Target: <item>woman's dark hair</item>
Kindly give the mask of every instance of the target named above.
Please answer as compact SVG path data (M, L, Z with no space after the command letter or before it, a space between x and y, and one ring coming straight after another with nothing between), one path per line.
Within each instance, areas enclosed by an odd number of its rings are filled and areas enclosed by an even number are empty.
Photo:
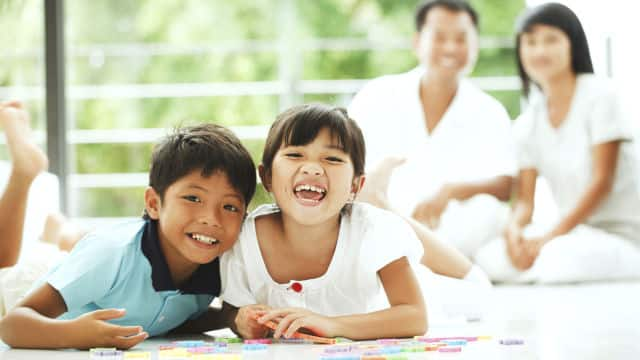
M522 83L523 92L525 96L529 96L531 80L524 70L520 56L521 38L524 33L530 32L535 25L546 25L556 27L565 33L569 39L571 50L571 66L572 70L575 74L588 73L593 73L593 67L587 40L582 26L576 14L570 9L564 5L557 3L547 3L527 10L521 15L516 24L516 57L519 75Z
M299 146L311 143L322 129L328 129L333 137L337 140L339 148L351 157L355 176L364 175L365 159L365 142L361 130L354 120L350 118L344 108L320 104L307 104L293 107L280 114L270 128L266 141L262 159L262 163L266 174L270 174L274 157L278 150L283 146Z

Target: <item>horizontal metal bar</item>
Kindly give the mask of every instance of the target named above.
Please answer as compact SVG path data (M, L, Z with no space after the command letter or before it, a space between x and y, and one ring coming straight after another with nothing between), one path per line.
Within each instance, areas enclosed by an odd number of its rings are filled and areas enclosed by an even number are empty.
M110 99L182 98L197 97L206 97L280 95L286 91L287 83L279 81L260 81L258 82L230 82L196 83L135 84L97 85L75 85L68 88L68 99L73 100ZM301 94L348 94L357 92L369 79L344 79L340 80L304 80L299 82L297 88ZM518 90L520 85L517 76L489 76L470 78L481 88L489 91L502 90ZM17 86L15 87L0 87L0 99L15 98L25 100L38 100L44 97L44 88L36 86Z
M133 129L94 130L70 130L68 140L70 144L112 144L135 143L153 143L162 137L170 133L172 129L160 128L137 128ZM228 127L241 139L248 140L265 139L270 125L260 125L258 126L232 126Z
M160 43L130 43L108 44L97 44L85 46L72 46L68 48L68 57L93 57L97 56L112 57L178 56L203 55L209 54L277 52L279 43L275 40L249 40L217 42L216 44L201 44L187 45ZM306 40L299 44L302 51L361 50L382 51L386 50L411 49L411 40L402 36L388 39L376 40L365 38L317 38ZM510 37L481 36L479 42L480 48L514 48L514 40ZM22 49L3 49L0 53L3 58L16 58L43 57L42 49L32 48L24 48Z
M68 174L70 188L121 188L142 187L147 186L149 179L149 173L107 173L103 174Z
M144 187L148 186L149 177L149 173L104 173L102 174L69 174L68 176L70 188L75 189L104 188L127 188ZM257 175L258 183L260 183L260 177Z

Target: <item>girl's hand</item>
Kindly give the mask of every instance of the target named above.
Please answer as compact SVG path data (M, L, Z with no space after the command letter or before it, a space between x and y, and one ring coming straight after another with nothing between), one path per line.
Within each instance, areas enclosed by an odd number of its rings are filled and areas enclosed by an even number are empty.
M106 309L90 312L82 315L75 319L70 321L70 330L72 333L72 347L82 349L87 349L97 347L115 347L119 349L128 349L133 347L143 341L148 337L148 333L144 332L141 326L121 326L108 323L107 320L115 319L124 316L126 311L123 309Z
M257 304L249 305L239 308L235 320L236 329L238 333L242 338L249 339L264 338L267 336L270 329L257 321L257 319L267 313L271 308L265 305Z
M524 249L531 258L532 256L535 261L538 256L542 247L547 243L552 240L552 236L548 235L544 235L546 236L535 237L524 240Z
M522 237L523 228L516 224L510 224L505 231L505 237L507 248L507 252L512 263L516 269L523 271L528 269L531 267L537 256L532 256L532 254L527 251L524 238Z
M282 336L286 338L291 338L295 332L303 328L309 330L315 335L326 337L332 337L339 336L338 324L336 320L329 317L319 315L305 309L295 308L286 308L282 309L271 310L258 319L259 323L264 324L269 321L273 321L278 323L273 335L274 339Z

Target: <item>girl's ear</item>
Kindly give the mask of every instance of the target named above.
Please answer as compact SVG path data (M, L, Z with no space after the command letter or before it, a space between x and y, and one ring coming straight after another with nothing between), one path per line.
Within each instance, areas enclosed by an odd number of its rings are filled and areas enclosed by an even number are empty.
M355 177L353 180L351 192L355 195L357 195L359 191L361 191L364 185L366 176L364 175L360 175L362 176Z
M267 192L271 192L271 177L269 173L266 170L263 164L260 164L258 167L259 176L263 185Z
M420 55L419 53L420 41L420 32L415 32L412 38L412 44L414 55L415 53L418 57L419 59Z
M151 187L147 187L144 194L145 207L147 215L154 220L159 220L159 214L161 205L161 201L160 197L155 190Z

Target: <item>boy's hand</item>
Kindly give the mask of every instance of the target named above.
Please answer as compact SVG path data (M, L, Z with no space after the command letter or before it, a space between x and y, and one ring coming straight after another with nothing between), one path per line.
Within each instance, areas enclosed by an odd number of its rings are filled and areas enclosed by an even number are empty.
M148 337L148 333L144 332L141 326L122 326L111 324L105 321L123 317L126 311L123 309L104 309L86 313L71 321L74 341L72 347L82 349L86 349L96 347L115 347L119 349L128 349L133 347L143 341Z
M278 338L282 336L286 338L291 338L295 332L303 328L309 330L315 335L323 337L334 337L340 335L336 321L330 317L322 316L304 309L296 308L286 308L282 309L272 310L258 318L258 322L262 325L269 321L276 321L278 325L274 332L274 338Z
M248 339L265 338L270 330L267 327L255 320L266 313L271 309L267 305L255 304L253 305L249 305L239 308L235 320L236 329L239 335L243 338Z

